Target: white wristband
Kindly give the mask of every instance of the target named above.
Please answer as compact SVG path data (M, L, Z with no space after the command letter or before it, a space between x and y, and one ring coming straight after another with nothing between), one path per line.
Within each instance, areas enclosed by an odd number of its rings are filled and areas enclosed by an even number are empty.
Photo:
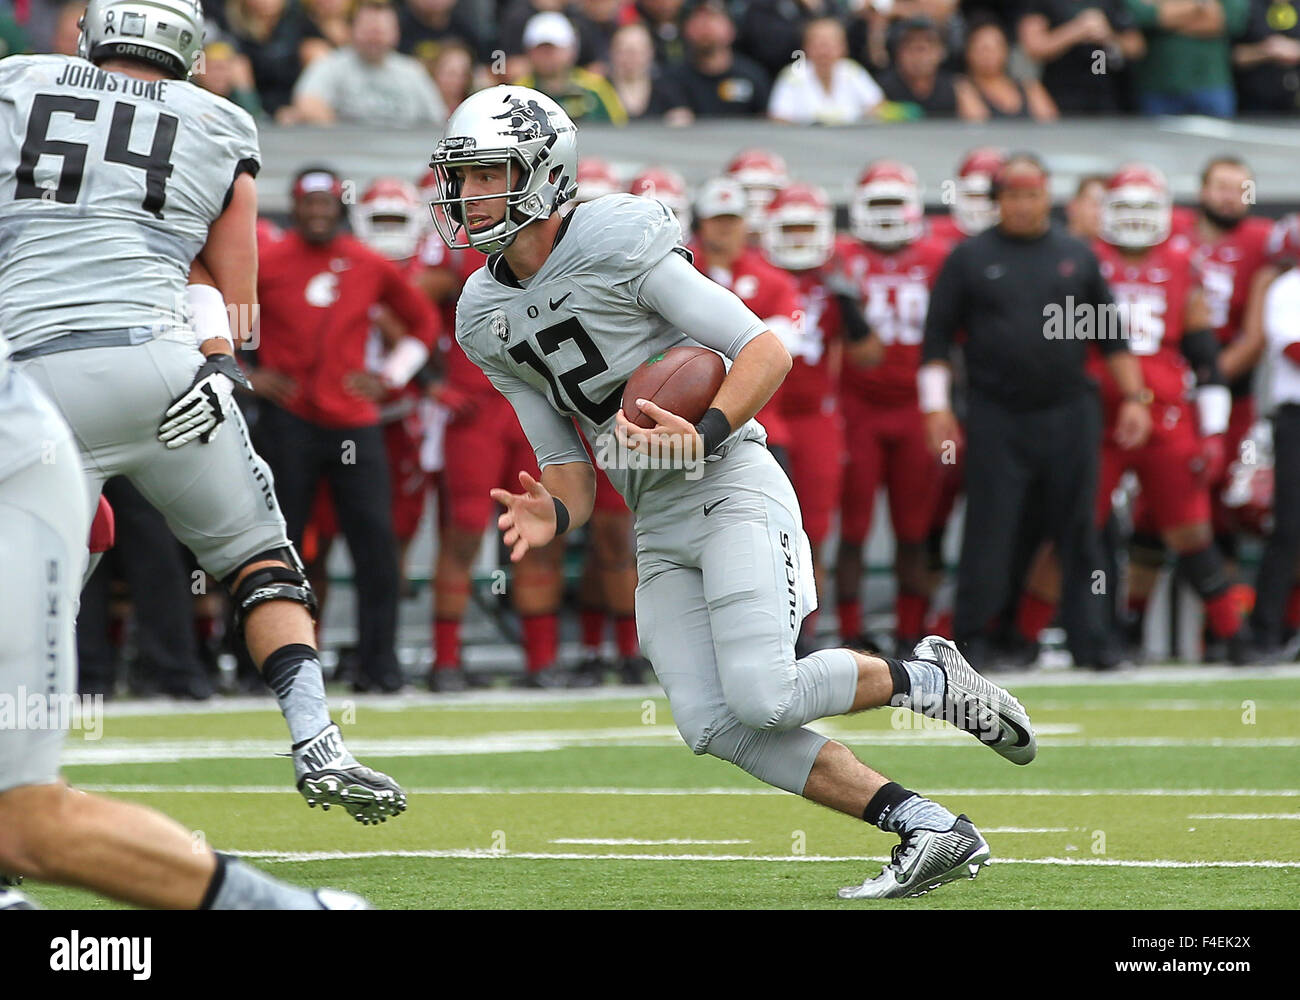
M1203 385L1196 390L1196 400L1202 436L1210 436L1224 433L1228 429L1232 403L1230 391L1225 385Z
M386 385L394 389L404 387L423 366L429 357L429 351L426 345L417 338L406 336L397 343L385 359L380 369L380 375Z
M195 342L197 346L210 339L222 338L234 348L225 302L221 292L213 286L202 284L189 284L186 288L186 298L190 319L195 335Z
M917 385L920 410L925 413L941 412L951 409L950 393L951 385L951 372L946 364L932 362L920 366L917 375Z

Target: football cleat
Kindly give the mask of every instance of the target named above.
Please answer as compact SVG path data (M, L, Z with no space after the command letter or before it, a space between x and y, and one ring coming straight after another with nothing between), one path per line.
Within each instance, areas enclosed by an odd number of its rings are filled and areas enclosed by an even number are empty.
M24 894L16 889L0 885L0 910L33 910L42 908Z
M326 888L315 890L315 896L322 910L369 910L373 908L361 897L352 893Z
M950 640L932 634L922 639L913 650L913 658L935 663L943 672L946 680L944 697L939 716L927 710L922 714L943 719L968 732L1011 762L1022 765L1030 763L1036 757L1037 745L1030 718L1020 702L1008 692L985 678L975 671Z
M333 805L342 806L354 819L363 824L383 822L390 816L395 816L406 810L406 795L397 783L384 774L359 764L345 748L338 725L332 723L313 738L293 747L292 751L298 788L311 807L320 804L325 812Z
M901 835L901 842L892 849L890 861L876 878L866 880L860 885L841 888L837 895L844 899L878 899L920 896L939 886L963 877L975 878L982 866L990 863L991 853L985 840L965 814L959 816L948 831L916 830Z

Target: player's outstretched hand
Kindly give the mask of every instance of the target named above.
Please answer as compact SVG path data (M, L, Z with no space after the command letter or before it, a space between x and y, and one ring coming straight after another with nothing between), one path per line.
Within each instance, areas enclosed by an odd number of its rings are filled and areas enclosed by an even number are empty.
M557 525L553 498L543 485L526 472L520 471L519 480L525 491L521 494L513 494L504 489L495 488L490 491L491 498L507 508L498 518L498 528L504 532L504 541L511 549L511 562L519 562L529 550L542 547L554 538Z
M648 399L637 399L636 403L640 411L657 422L653 428L640 427L628 420L621 408L616 413L616 436L625 447L646 455L656 454L660 456L679 455L700 456L704 455L704 443L695 426L684 418L667 410Z

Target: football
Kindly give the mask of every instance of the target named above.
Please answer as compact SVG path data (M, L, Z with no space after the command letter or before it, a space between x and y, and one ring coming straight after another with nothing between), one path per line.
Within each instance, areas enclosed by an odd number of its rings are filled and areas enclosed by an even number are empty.
M703 347L679 346L652 357L636 369L628 380L623 395L623 411L628 420L637 426L648 428L655 426L655 420L643 413L636 404L636 399L647 399L694 424L702 418L714 399L727 371L720 353Z

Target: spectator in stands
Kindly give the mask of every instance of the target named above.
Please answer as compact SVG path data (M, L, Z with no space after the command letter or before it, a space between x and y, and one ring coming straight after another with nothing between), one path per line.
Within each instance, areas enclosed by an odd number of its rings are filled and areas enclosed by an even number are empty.
M29 44L26 34L14 17L12 12L7 6L0 10L0 58L13 54L23 53L29 51Z
M1082 177L1077 184L1074 195L1066 205L1065 210L1068 231L1073 236L1089 244L1100 236L1100 218L1102 203L1109 181L1108 176L1101 174L1090 174Z
M649 30L654 43L656 64L664 68L682 65L686 62L688 53L684 33L684 24L687 12L684 0L635 0L629 18L643 22Z
M443 45L457 40L468 46L475 59L487 59L489 54L484 49L484 42L466 0L404 0L398 9L400 39L398 49L401 53L418 58L431 72Z
M194 83L234 103L255 117L259 117L264 113L255 88L252 84L252 74L247 59L238 54L231 44L225 41L213 41L205 45L199 71L194 76Z
M671 107L664 119L671 124L687 124L699 117L755 115L766 112L771 83L764 69L752 60L734 51L735 25L721 0L703 0L691 10L684 24L683 33L688 45L689 55L687 64L673 68L664 77Z
M60 6L54 30L52 52L60 54L74 56L78 54L78 45L80 34L79 23L86 9L86 3L81 0L72 0Z
M924 117L949 118L959 115L967 119L979 117L982 105L969 81L942 68L946 54L942 37L935 23L927 17L917 17L901 23L896 36L893 65L880 76L878 81L887 99L894 102L916 105Z
M805 30L811 20L837 16L842 5L836 0L749 0L739 14L737 22L737 49L754 59L774 78L789 66L797 50L803 48L806 52Z
M228 28L240 51L249 61L261 104L268 114L279 116L292 102L294 86L305 66L331 51L331 47L294 0L229 0L225 10Z
M457 39L452 38L440 44L430 70L431 76L447 108L449 116L473 90L474 72L473 53L467 44Z
M517 79L527 71L528 64L525 55L524 31L528 23L536 14L544 12L564 13L567 0L500 0L499 9L501 13L497 35L497 44L506 57L505 77L501 82Z
M1019 81L1008 74L1009 41L999 21L989 18L972 19L968 32L965 49L966 75L973 87L979 105L974 114L962 114L965 120L982 121L990 119L1031 118L1037 121L1050 121L1057 117L1056 106L1042 84L1034 80Z
M331 124L341 121L400 128L445 122L448 112L441 96L419 60L395 52L398 36L397 12L384 0L363 0L353 15L351 44L320 59L306 69L294 89L293 116L285 116L287 121L311 124Z
M622 22L622 0L577 0L569 15L579 38L577 64L598 75L609 76L609 49L614 34Z
M863 67L847 57L847 43L843 25L833 18L821 18L807 22L802 39L803 57L782 69L773 87L768 109L769 116L776 121L804 124L843 124L863 121L872 118L884 99L882 90Z
M1200 114L1231 118L1237 107L1231 72L1230 38L1242 34L1249 16L1249 0L1126 0L1138 26L1147 32L1148 55L1137 68L1138 105L1143 115Z
M960 4L959 0L851 0L850 5L853 15L849 25L849 44L852 55L869 68L881 72L889 66L891 50L896 46L901 25L918 18L925 18L934 23L948 52L960 51L962 41L962 18L956 15Z
M341 48L350 42L350 18L355 0L302 0L304 12L309 20L332 47Z
M576 32L567 18L555 12L544 12L534 16L525 27L523 40L530 69L515 82L538 90L556 100L574 122L608 122L618 125L626 124L627 116L616 93L605 79L575 65L578 43Z
M411 286L396 265L342 230L342 181L328 168L312 167L299 172L292 187L292 228L278 241L263 245L259 262L260 341L252 385L263 401L256 431L258 450L270 465L290 539L300 548L318 484L325 480L355 568L359 634L357 688L395 691L403 684L395 650L399 580L386 449L377 403L390 389L403 387L427 359L441 325L428 300ZM367 350L375 305L386 305L405 327L406 336L384 361L380 387L367 370Z
M1252 0L1247 25L1232 51L1239 110L1244 113L1285 113L1300 110L1300 5L1293 1L1279 3L1268 0Z
M610 69L609 81L630 119L661 116L667 109L662 70L654 61L654 47L649 31L642 22L634 22L619 27L611 40L609 57Z
M1062 114L1115 114L1122 108L1121 80L1123 67L1142 58L1146 50L1145 40L1123 0L1087 0L1086 5L1075 0L1027 0L1018 27L1019 42L1026 56L1042 64L1041 81Z

